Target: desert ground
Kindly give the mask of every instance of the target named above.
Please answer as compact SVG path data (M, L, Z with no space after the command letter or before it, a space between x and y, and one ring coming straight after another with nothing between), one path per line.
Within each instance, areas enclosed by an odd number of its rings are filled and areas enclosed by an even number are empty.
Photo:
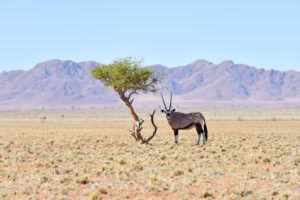
M202 112L206 118L209 135L207 145L196 145L197 135L194 129L179 132L179 145L175 146L173 133L163 115L158 110L155 116L155 121L158 127L157 134L149 145L138 144L130 135L129 131L132 127L133 122L128 110L74 110L64 111L60 110L40 111L0 111L0 199L164 199L300 199L300 108L259 108L249 109L194 109ZM145 120L143 132L145 136L151 135L152 127L147 110L137 110L138 114ZM187 112L193 110L181 110Z

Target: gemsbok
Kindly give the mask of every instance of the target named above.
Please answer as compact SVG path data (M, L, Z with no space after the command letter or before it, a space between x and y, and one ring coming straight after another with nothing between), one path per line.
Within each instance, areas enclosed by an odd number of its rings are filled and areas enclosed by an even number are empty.
M194 127L196 128L198 134L198 138L197 145L199 145L200 141L201 133L203 136L203 144L206 144L205 143L208 138L208 133L206 124L204 116L199 112L187 113L175 112L175 109L172 109L172 93L171 93L169 109L166 105L162 94L161 94L165 110L161 110L162 113L165 113L169 124L173 130L174 132L175 140L175 144L178 144L178 136L179 130L186 130L190 129Z

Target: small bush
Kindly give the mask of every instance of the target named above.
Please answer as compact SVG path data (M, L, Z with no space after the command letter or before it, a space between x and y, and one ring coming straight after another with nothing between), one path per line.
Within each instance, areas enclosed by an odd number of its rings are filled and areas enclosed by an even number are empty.
M88 177L81 177L77 179L76 182L76 183L81 184L88 184L89 182L89 181Z
M45 183L49 181L49 178L46 176L42 176L41 179L41 183Z
M103 198L101 197L99 192L95 192L91 194L89 198L89 200L99 200Z
M102 194L108 194L108 192L106 188L102 187L103 188L99 188L99 192Z
M202 198L207 198L212 197L213 199L213 194L212 193L208 191L204 191L202 195L204 197Z
M68 184L73 180L70 178L65 177L61 179L60 178L60 183L67 184Z
M121 159L119 162L120 165L126 165L126 163L127 163L125 159Z
M272 161L268 158L264 158L263 161L263 163L270 163Z
M175 171L174 175L177 176L183 175L185 173L181 170L176 170L178 171Z

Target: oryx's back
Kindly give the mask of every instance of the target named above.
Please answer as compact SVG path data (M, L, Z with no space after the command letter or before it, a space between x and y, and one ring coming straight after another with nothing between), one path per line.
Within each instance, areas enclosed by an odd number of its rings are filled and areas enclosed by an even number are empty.
M199 112L190 113L172 112L170 114L170 118L169 122L170 126L174 129L184 129L191 128L196 124L203 124L204 119L203 115Z

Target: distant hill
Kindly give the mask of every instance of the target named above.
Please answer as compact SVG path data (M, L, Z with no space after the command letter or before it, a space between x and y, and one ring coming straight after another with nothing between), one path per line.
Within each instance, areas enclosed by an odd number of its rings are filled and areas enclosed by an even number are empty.
M300 72L292 71L280 71L259 69L242 64L235 64L229 60L224 61L217 65L205 60L198 60L188 65L171 68L159 65L148 66L156 69L156 73L165 73L165 85L169 90L164 90L166 101L169 99L168 91L173 91L174 97L173 105L176 107L201 107L272 106L300 106ZM118 95L108 89L104 88L100 81L94 80L90 74L90 69L102 63L91 62L82 62L78 63L71 61L51 60L38 64L29 71L21 71L23 70L4 72L0 73L0 109L49 109L53 108L60 109L85 108L123 107L119 100ZM161 102L160 95L140 95L135 98L135 106L140 107L156 107L161 106Z

